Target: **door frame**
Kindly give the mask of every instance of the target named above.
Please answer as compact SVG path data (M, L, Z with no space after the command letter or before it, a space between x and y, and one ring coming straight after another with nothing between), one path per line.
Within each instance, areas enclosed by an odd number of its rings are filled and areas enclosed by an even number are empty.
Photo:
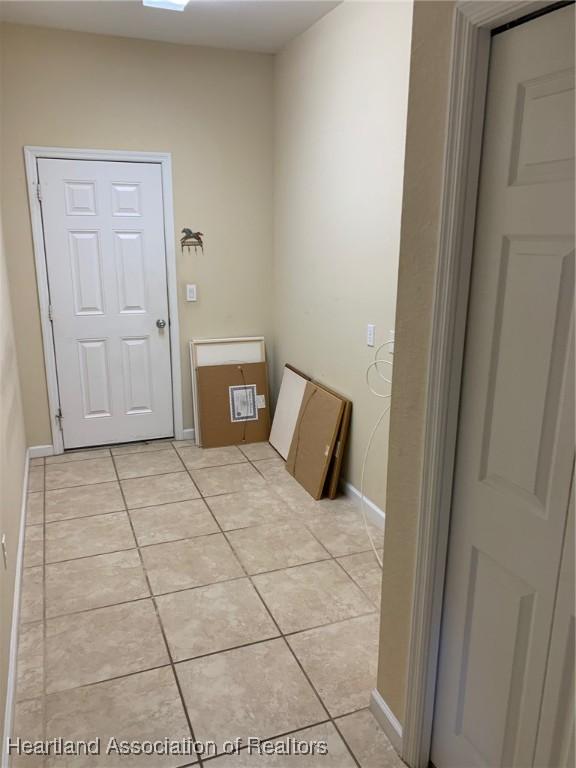
M454 11L446 138L441 201L441 219L437 271L434 288L423 460L417 534L415 574L401 756L410 768L428 768L434 712L449 531L465 335L471 270L490 49L491 30L557 4L553 1L457 0Z
M171 154L164 152L147 152L85 149L35 146L24 146L24 154L40 313L53 449L54 454L64 453L63 434L58 425L57 414L61 406L58 385L53 329L49 314L49 301L48 278L37 164L39 158L74 160L151 163L161 165L163 212L169 319L174 437L179 440L184 438L178 303L176 252L175 246Z

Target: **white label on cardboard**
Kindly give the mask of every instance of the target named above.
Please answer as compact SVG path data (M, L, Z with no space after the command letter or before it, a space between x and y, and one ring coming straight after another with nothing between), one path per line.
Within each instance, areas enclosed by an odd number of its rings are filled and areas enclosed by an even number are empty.
M230 417L232 422L238 422L258 420L258 413L256 403L257 396L256 391L256 385L242 385L238 386L229 386Z
M256 404L258 409L262 409L266 408L266 404L265 395L256 395Z

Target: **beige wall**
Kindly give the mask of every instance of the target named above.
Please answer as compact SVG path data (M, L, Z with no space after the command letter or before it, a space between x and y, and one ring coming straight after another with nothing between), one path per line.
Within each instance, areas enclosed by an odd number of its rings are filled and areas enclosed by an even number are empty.
M15 348L12 317L6 270L6 254L2 229L2 216L0 211L0 535L6 535L8 569L4 570L0 556L0 736L2 735L7 681L15 574L25 460L26 447L20 386ZM1 68L3 45L3 30L0 24L0 139L5 108L1 84ZM0 176L3 169L0 163Z
M366 324L371 322L377 325L377 343L385 341L394 327L412 4L357 2L339 6L294 41L277 57L275 84L275 268L276 385L286 361L353 399L354 407L347 477L358 488L363 454L370 431L384 403L368 393L364 372L375 351L366 346ZM376 443L366 493L381 506L385 504L386 429L382 430Z
M172 152L176 233L186 225L206 232L206 255L177 255L185 427L193 426L187 340L193 337L254 334L271 335L272 163L272 56L216 50L27 27L6 25L5 30L3 175L5 231L10 282L13 299L28 445L51 443L38 306L22 147L27 144ZM188 282L198 283L199 301L194 305L183 301L184 284Z
M438 257L442 179L445 140L453 7L453 3L422 0L414 4L403 204L396 325L396 348L390 432L389 480L386 501L387 507L378 680L378 689L401 723L404 717L406 675L413 593L417 520L420 491L434 281Z

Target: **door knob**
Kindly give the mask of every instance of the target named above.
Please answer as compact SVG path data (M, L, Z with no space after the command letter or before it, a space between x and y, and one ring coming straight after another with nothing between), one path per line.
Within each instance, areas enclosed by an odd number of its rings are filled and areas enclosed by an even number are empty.
M156 322L156 326L160 329L162 329L166 327L166 321L163 319L158 319Z

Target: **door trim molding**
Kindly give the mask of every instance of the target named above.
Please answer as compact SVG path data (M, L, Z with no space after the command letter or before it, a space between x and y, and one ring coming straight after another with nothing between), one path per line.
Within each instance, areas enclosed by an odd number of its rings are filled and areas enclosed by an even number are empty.
M24 153L38 293L50 416L54 454L64 452L63 437L57 423L56 414L60 406L52 325L49 319L49 302L48 281L41 208L37 193L38 182L37 159L41 158L148 163L155 163L161 165L164 231L170 328L170 353L171 357L174 434L175 439L183 439L183 411L181 373L176 256L172 183L171 153L161 152L139 152L118 150L103 150L34 146L24 146Z
M423 462L418 520L415 573L402 745L402 757L410 768L426 768L429 763L433 720L450 515L467 308L470 280L483 125L490 47L490 30L554 4L553 2L527 2L492 0L459 0L454 11L446 138L441 203L441 220L437 271L434 290Z

